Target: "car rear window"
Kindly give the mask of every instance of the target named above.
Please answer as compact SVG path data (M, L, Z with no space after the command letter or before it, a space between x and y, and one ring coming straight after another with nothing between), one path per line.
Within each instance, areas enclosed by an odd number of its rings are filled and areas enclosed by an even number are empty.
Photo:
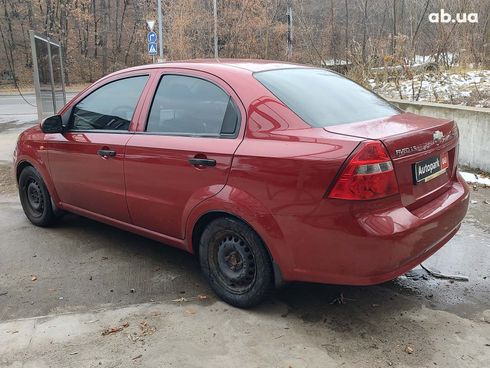
M291 68L265 71L254 73L254 77L279 99L307 123L314 127L324 127L386 117L399 114L399 110L375 94L343 76L325 70L310 68Z

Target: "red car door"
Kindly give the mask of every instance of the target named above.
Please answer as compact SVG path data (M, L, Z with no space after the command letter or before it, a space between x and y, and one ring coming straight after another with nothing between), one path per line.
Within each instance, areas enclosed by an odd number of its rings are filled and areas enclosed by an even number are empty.
M148 79L148 75L137 75L111 81L100 86L77 102L72 109L66 133L49 136L48 150L49 166L57 193L66 208L74 207L125 222L131 222L126 202L123 165L125 145L132 135L130 125L140 97Z
M177 71L154 76L155 94L147 97L148 116L141 120L142 125L137 133L127 142L125 161L125 175L128 207L134 224L159 233L176 238L183 239L185 222L189 212L197 203L219 192L225 186L234 153L241 141L240 116L246 116L240 109L237 98L229 87L220 80L204 73L192 72L184 74Z

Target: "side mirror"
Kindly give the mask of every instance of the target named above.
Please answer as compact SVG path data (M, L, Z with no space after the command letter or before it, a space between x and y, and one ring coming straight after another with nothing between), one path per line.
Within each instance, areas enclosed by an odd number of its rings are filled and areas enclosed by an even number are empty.
M62 119L60 115L54 115L52 116L47 118L43 120L41 124L41 128L44 133L59 133L63 132L63 130Z

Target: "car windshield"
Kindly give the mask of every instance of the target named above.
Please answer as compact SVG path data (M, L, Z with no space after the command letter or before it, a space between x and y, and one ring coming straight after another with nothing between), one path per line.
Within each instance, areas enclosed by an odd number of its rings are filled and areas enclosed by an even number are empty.
M378 96L354 82L338 74L324 70L311 68L291 68L265 71L254 73L254 77L279 99L307 123L314 127L323 127L381 118L399 114L400 111Z

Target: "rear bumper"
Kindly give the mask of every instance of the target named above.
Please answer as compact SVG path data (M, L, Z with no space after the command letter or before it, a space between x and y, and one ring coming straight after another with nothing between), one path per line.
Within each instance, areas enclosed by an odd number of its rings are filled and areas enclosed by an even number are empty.
M393 279L418 265L437 251L456 234L466 213L469 199L469 187L458 174L447 191L430 202L412 211L407 210L401 203L382 209L373 207L366 209L358 205L346 204L345 201L323 203L311 216L305 218L281 217L281 229L295 229L286 233L294 264L289 270L282 271L286 279L335 284L364 285L378 284Z

